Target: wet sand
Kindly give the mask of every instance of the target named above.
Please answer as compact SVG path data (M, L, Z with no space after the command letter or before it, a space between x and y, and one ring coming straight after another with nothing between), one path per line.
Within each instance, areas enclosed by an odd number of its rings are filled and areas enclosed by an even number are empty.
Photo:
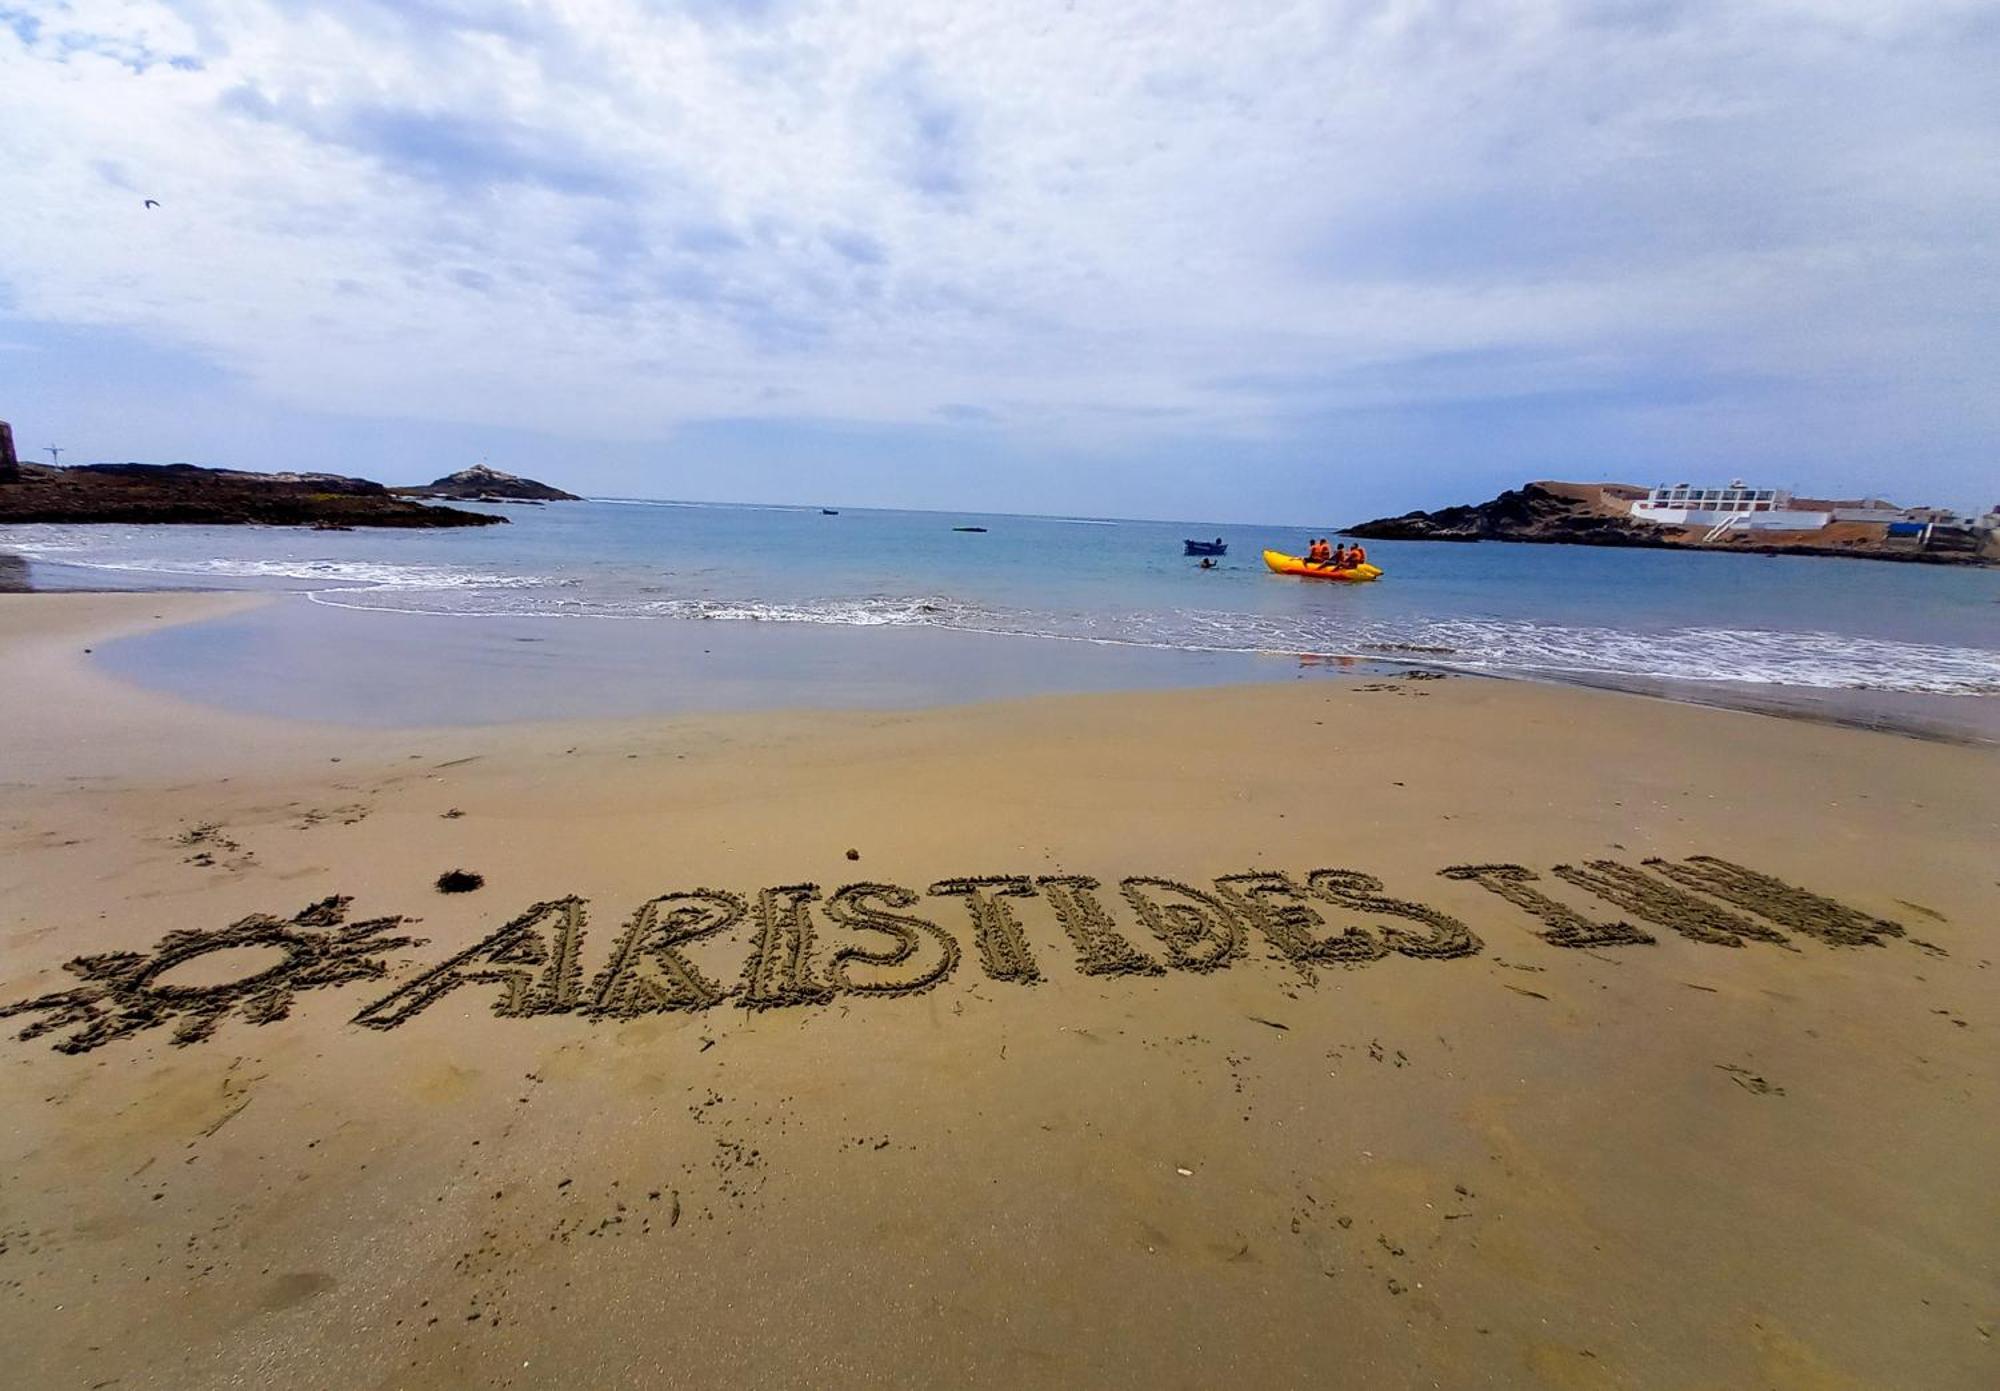
M1620 695L1467 679L1384 679L1050 698L931 711L791 711L396 732L227 713L122 685L83 655L118 634L230 611L240 597L31 594L0 604L0 1102L0 1334L23 1385L836 1383L1859 1386L1990 1386L2000 1297L1990 1137L2000 1110L1993 931L2000 920L2000 752ZM473 893L435 890L453 868L484 877Z
M1300 670L1297 658L1234 652L1196 652L892 626L864 627L802 623L483 616L475 618L350 609L291 595L275 596L212 622L170 626L109 646L97 659L111 673L165 694L255 715L276 715L374 728L594 719L793 708L910 709L1043 694L1176 688L1292 679Z

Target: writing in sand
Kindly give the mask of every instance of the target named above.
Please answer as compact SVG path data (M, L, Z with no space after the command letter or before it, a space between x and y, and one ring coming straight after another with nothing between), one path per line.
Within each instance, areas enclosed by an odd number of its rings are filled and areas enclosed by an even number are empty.
M1311 985L1324 967L1358 967L1390 956L1434 960L1474 956L1484 944L1466 922L1417 901L1389 896L1377 876L1343 868L1305 872L1255 871L1225 875L1204 886L1153 876L1124 877L1113 890L1088 875L994 875L938 879L923 893L898 884L856 881L828 891L808 882L762 888L753 897L710 887L667 892L640 904L615 932L608 953L585 979L588 901L575 896L537 902L471 946L417 973L352 1016L354 1025L387 1030L407 1023L447 996L467 988L489 990L497 1017L572 1014L601 1019L711 1008L729 1001L749 1009L822 1005L844 996L903 996L931 990L961 964L961 938L938 921L952 908L986 977L1025 986L1042 981L1045 957L1023 920L1034 903L1045 909L1068 940L1076 972L1094 977L1217 971L1245 956L1254 939ZM21 1040L53 1035L57 1051L77 1054L170 1023L172 1044L203 1042L230 1016L260 1025L286 1018L297 992L389 978L388 952L417 945L400 915L348 922L349 899L336 895L285 918L254 914L220 929L170 931L149 951L94 954L65 963L77 985L0 1008L0 1018L28 1016ZM1533 935L1563 949L1649 946L1660 929L1718 948L1759 944L1796 951L1795 937L1835 947L1878 946L1905 935L1901 926L1763 873L1711 856L1647 860L1639 867L1608 860L1554 866L1552 876L1626 916L1593 918L1543 892L1536 872L1516 864L1455 865L1438 874L1476 886L1528 918ZM735 934L748 952L730 985L704 959ZM200 969L201 960L220 969L247 950L255 963L246 975ZM1376 925L1328 920L1358 913Z

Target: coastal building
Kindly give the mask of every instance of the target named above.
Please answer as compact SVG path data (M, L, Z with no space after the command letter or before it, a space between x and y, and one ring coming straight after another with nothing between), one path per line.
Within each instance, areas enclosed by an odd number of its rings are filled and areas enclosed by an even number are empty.
M1976 530L1982 527L1982 520L1948 507L1926 506L1902 506L1881 498L1834 500L1794 498L1791 504L1795 510L1828 510L1835 522L1849 522L1890 526L1913 523L1923 526L1932 526Z
M2000 529L2000 508L1977 519L1949 508L1929 506L1905 507L1879 497L1836 499L1799 497L1784 489L1751 487L1736 479L1726 487L1700 487L1685 483L1656 486L1629 505L1632 518L1663 526L1704 531L1711 542L1742 531L1817 531L1830 526L1854 524L1884 529L1876 535L1884 541L1926 548L1939 529L1974 532Z
M1653 487L1643 498L1631 503L1630 513L1635 520L1679 528L1715 528L1769 530L1818 530L1833 520L1830 508L1807 509L1794 506L1792 494L1782 489L1749 487L1739 478L1726 487L1698 487L1685 483Z
M1631 505L1631 513L1637 519L1678 526L1693 525L1740 513L1777 510L1789 504L1790 494L1776 489L1748 488L1739 478L1726 488L1699 488L1685 483L1657 486Z

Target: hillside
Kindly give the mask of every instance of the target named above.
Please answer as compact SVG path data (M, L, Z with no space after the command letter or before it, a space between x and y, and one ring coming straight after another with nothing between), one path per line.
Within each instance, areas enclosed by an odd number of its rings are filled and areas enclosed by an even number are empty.
M1343 534L1364 539L1463 541L1495 540L1653 546L1670 544L1676 534L1631 518L1626 512L1628 502L1644 496L1646 490L1631 485L1531 482L1482 504L1449 507L1430 512L1418 511L1362 523L1345 529Z
M21 463L17 478L0 483L0 523L128 523L292 525L296 526L429 528L490 525L506 519L400 499L376 482L339 475L316 473L259 473L207 468L182 463L162 465L131 463L86 465L61 468Z

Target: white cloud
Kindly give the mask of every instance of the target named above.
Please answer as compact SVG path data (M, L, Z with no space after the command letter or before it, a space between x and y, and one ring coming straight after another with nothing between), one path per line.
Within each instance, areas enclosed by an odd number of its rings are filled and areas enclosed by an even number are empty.
M1784 379L1816 392L1879 393L1891 410L1997 412L1989 391L2000 297L1989 230L2000 218L2000 122L1990 86L2000 35L1976 3L1759 0L1107 4L576 0L542 6L229 0L15 2L0 25L0 285L20 318L121 327L204 354L295 407L640 439L695 419L777 415L874 422L983 418L1072 440L1157 429L1270 432L1311 411L1482 395L1643 388L1660 378Z

